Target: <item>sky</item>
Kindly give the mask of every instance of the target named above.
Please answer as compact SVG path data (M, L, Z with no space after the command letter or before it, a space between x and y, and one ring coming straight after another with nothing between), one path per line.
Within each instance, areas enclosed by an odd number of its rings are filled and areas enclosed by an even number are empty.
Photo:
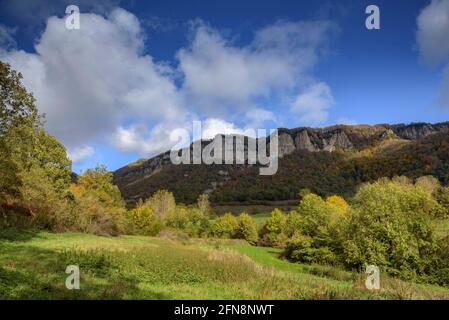
M0 58L22 73L24 86L34 94L39 110L46 114L46 129L60 140L66 147L76 173L101 163L114 170L138 159L149 157L170 149L175 143L180 129L192 130L192 120L202 121L203 138L210 138L219 133L245 133L248 129L309 126L318 127L340 124L363 124L429 122L449 121L449 0L293 1L234 1L185 1L53 0L6 1L0 0ZM370 14L365 12L368 5L377 5L380 11L380 29L367 30L364 22ZM80 29L67 29L65 9L70 4L80 8Z

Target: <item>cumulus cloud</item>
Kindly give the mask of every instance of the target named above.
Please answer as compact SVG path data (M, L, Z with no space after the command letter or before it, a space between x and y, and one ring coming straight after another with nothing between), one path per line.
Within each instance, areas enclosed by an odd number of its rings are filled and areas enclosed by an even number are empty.
M70 147L110 134L127 118L138 117L142 120L168 120L182 117L183 112L178 91L171 78L170 72L165 65L155 63L151 56L142 55L143 38L138 20L133 14L121 9L116 9L106 18L93 14L83 14L81 20L81 28L77 30L66 30L63 18L52 17L48 19L47 27L36 47L36 55L20 51L3 52L0 57L24 74L24 84L34 93L41 111L47 114L47 128Z
M203 120L204 136L209 138L219 133L243 133L247 127L258 128L268 121L279 122L272 110L260 107L260 101L266 99L286 116L292 111L301 116L301 121L324 121L333 102L330 88L323 82L315 82L312 70L325 52L334 29L334 25L326 21L304 22L291 22L281 21L257 31L249 44L240 46L217 30L201 21L192 23L190 44L179 50L174 59L175 66L163 61L155 61L144 46L150 37L145 34L138 19L128 11L118 8L105 15L82 13L80 30L66 30L64 18L50 17L41 36L36 42L35 53L3 47L0 51L0 58L23 73L25 86L34 93L40 110L47 115L47 129L59 138L70 149L74 160L78 154L89 154L85 146L94 143L109 143L124 152L138 152L146 156L167 150L175 143L170 140L170 133L179 128L190 130L193 119ZM292 109L284 103L297 97Z
M95 154L95 151L93 147L89 146L83 146L79 147L76 147L67 151L68 156L72 161L72 162L76 164L80 164L84 162L90 158Z
M246 130L237 126L233 123L229 122L219 119L213 118L208 118L204 123L202 127L202 139L213 139L216 135L221 134L229 135L230 134L246 135L250 134L250 130Z
M421 57L428 63L435 65L449 61L449 0L432 0L430 4L423 9L417 19L417 41L419 46Z
M308 72L316 63L331 34L333 24L324 21L316 22L279 22L256 32L254 39L249 45L241 47L235 46L232 41L223 37L221 33L201 21L197 21L192 27L194 36L190 47L182 49L178 52L179 67L184 76L183 90L198 102L202 102L206 109L220 105L228 107L247 107L253 98L269 96L277 91L292 90L298 87L308 76Z
M296 113L299 117L299 121L302 123L313 124L318 124L326 120L329 112L328 109L335 103L329 87L325 82L319 82L308 87L300 94L296 98L291 107L292 112Z
M422 60L427 63L434 66L445 64L447 65L445 69L443 82L440 94L440 100L442 105L449 107L449 31L449 0L432 0L430 4L423 9L417 19L417 42Z

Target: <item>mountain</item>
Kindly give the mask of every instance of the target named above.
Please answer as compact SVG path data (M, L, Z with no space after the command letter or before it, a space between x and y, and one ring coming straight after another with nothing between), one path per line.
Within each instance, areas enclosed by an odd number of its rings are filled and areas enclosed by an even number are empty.
M208 193L213 203L228 203L233 202L256 203L284 200L297 199L299 190L306 188L323 196L333 194L352 195L359 184L386 176L404 175L414 178L424 175L435 175L443 183L449 183L449 122L435 124L419 123L390 125L386 124L372 125L339 125L322 128L312 128L304 127L292 129L278 128L279 138L278 142L279 160L277 173L271 176L259 176L259 165L211 165L201 164L175 165L171 163L169 151L148 159L143 159L114 171L114 182L119 188L127 202L133 203L140 199L146 199L159 189L172 190L178 202L193 203L201 193ZM212 141L202 141L202 149L209 145Z

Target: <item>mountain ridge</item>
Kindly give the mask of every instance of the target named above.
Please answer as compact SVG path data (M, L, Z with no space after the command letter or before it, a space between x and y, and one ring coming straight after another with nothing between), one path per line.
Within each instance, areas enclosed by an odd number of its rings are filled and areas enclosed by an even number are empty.
M282 166L287 166L294 171L300 170L297 166L301 165L310 168L312 174L325 176L323 172L316 171L311 163L304 163L304 159L312 161L327 161L342 154L346 157L348 153L359 153L365 150L372 148L381 143L388 144L388 141L415 143L433 134L443 133L446 137L449 126L449 121L432 124L423 122L406 124L348 125L335 125L322 128L301 127L289 129L285 128L278 128L279 168L281 172L271 177L253 179L255 174L255 166L249 165L173 165L170 161L170 150L153 157L132 163L119 169L114 172L114 181L118 186L127 202L131 203L148 197L159 188L172 190L179 201L187 202L193 202L196 196L202 193L209 193L216 202L238 201L247 201L249 197L240 195L220 197L221 189L226 189L231 185L247 185L243 180L256 181L261 179L270 180L284 180ZM271 200L272 196L264 197L258 197L256 192L254 196L260 200ZM202 148L208 145L213 140L202 140ZM290 190L285 195L281 196L282 200L292 197ZM362 182L366 179L356 178L354 182ZM265 194L267 190L260 190L261 194ZM312 190L314 186L304 186ZM302 155L303 159L298 158L298 154ZM339 159L338 161L344 162L347 160ZM328 167L336 166L329 163ZM340 171L336 176L342 176ZM280 200L275 196L273 200ZM292 162L291 158L297 159ZM235 181L240 180L240 184ZM275 185L280 184L276 181Z

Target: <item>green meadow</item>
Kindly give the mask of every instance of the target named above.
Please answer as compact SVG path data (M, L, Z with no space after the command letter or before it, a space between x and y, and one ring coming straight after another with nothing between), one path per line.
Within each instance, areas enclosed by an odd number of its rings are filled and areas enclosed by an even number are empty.
M449 299L449 290L437 286L416 284L381 276L381 290L371 291L364 288L365 274L347 272L335 267L292 263L281 258L279 249L252 246L241 240L207 239L178 239L175 234L163 237L126 236L104 237L80 233L53 233L38 231L18 231L14 228L0 231L0 297L7 299ZM65 286L66 275L65 270L68 265L78 265L80 269L80 290L68 290Z

